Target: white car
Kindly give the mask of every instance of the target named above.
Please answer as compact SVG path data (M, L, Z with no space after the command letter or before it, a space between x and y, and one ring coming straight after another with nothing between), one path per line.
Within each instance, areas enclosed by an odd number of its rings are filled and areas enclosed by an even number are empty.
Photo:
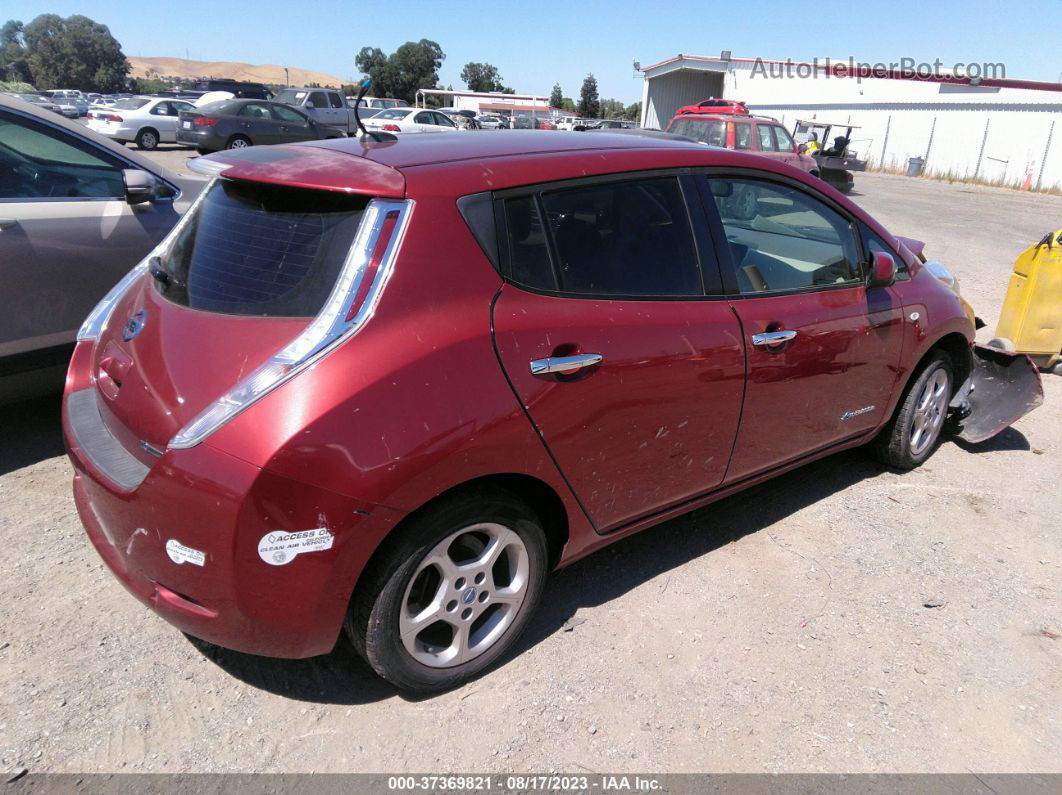
M480 124L483 129L509 129L509 121L498 115L480 115L475 118Z
M175 143L180 112L194 110L192 103L183 100L155 97L133 97L119 100L107 108L89 111L88 127L96 132L123 143L134 142L139 149L154 150L162 142Z
M434 110L418 108L389 108L364 121L364 126L369 130L396 133L405 133L455 132L459 129L455 123L444 114Z

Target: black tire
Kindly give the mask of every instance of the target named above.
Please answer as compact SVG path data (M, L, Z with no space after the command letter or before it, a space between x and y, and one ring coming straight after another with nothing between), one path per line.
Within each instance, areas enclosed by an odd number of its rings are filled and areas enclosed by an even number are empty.
M243 135L234 135L226 142L225 149L228 150L245 148L253 145L250 139Z
M159 135L157 131L152 128L145 128L138 131L135 142L138 149L149 151L156 149L159 142Z
M213 150L208 149L200 147L197 147L195 151L199 156L210 154Z
M938 445L947 419L947 404L951 399L954 389L954 370L950 357L942 351L934 350L923 361L909 383L908 387L891 420L870 444L868 450L875 459L891 467L902 470L914 469L928 459ZM937 422L928 442L922 449L912 450L912 435L920 401L927 386L940 370L947 378L946 392L943 415Z
M839 191L844 194L850 194L854 188L854 183L845 183L843 184L839 184L836 186Z
M403 690L423 693L438 692L458 686L492 666L510 649L521 633L540 600L548 568L548 552L545 534L537 517L524 503L508 492L500 489L478 489L452 494L414 517L390 544L356 589L345 623L346 632L354 646L380 676ZM415 585L422 563L437 545L464 528L482 523L495 523L516 533L527 555L526 593L504 631L481 652L466 662L445 667L428 665L414 658L401 639L398 627L409 589ZM435 586L433 601L438 597L438 588L449 587L445 580Z

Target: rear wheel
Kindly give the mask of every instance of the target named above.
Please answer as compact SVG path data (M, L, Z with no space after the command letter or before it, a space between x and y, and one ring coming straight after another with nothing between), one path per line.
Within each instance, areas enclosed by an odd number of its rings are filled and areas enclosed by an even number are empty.
M445 499L412 521L364 584L359 585L348 614L346 630L356 648L382 677L408 691L430 692L451 688L477 675L497 661L514 643L539 601L546 576L548 558L545 534L536 516L507 491L464 492Z
M210 154L212 150L200 147L197 147L196 151L199 156Z
M932 453L939 439L947 417L952 394L952 366L950 358L944 352L934 351L923 363L920 370L909 385L908 390L892 419L870 445L870 450L875 458L896 469L908 470L920 466Z
M246 148L252 145L251 141L247 137L240 135L236 135L229 139L225 148L229 150Z
M158 133L153 129L147 128L139 131L135 140L136 145L139 149L146 150L154 150L157 146L159 142L159 138Z

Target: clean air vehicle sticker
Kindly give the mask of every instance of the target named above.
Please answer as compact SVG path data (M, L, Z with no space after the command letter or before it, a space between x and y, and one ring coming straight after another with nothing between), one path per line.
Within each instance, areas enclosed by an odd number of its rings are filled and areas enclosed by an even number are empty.
M263 561L274 566L284 565L294 560L296 556L303 553L324 551L332 548L334 535L325 527L292 533L272 532L263 537L258 544L258 553Z
M175 563L180 565L186 562L202 567L205 565L205 552L186 546L174 539L169 539L166 544L166 552L170 559Z

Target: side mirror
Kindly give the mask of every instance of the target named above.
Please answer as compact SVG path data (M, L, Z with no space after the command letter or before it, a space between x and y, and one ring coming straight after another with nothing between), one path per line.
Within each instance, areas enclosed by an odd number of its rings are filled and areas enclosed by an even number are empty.
M311 101L307 101L303 106L307 109L313 109L315 108L315 104Z
M158 183L154 175L139 169L124 169L122 173L125 187L125 197L128 204L133 205L150 201L156 197Z
M868 283L868 287L886 287L891 285L896 281L897 267L894 257L888 253L879 251L874 253L872 257L872 271Z
M796 150L798 154L805 154L806 152L806 144L798 144Z

